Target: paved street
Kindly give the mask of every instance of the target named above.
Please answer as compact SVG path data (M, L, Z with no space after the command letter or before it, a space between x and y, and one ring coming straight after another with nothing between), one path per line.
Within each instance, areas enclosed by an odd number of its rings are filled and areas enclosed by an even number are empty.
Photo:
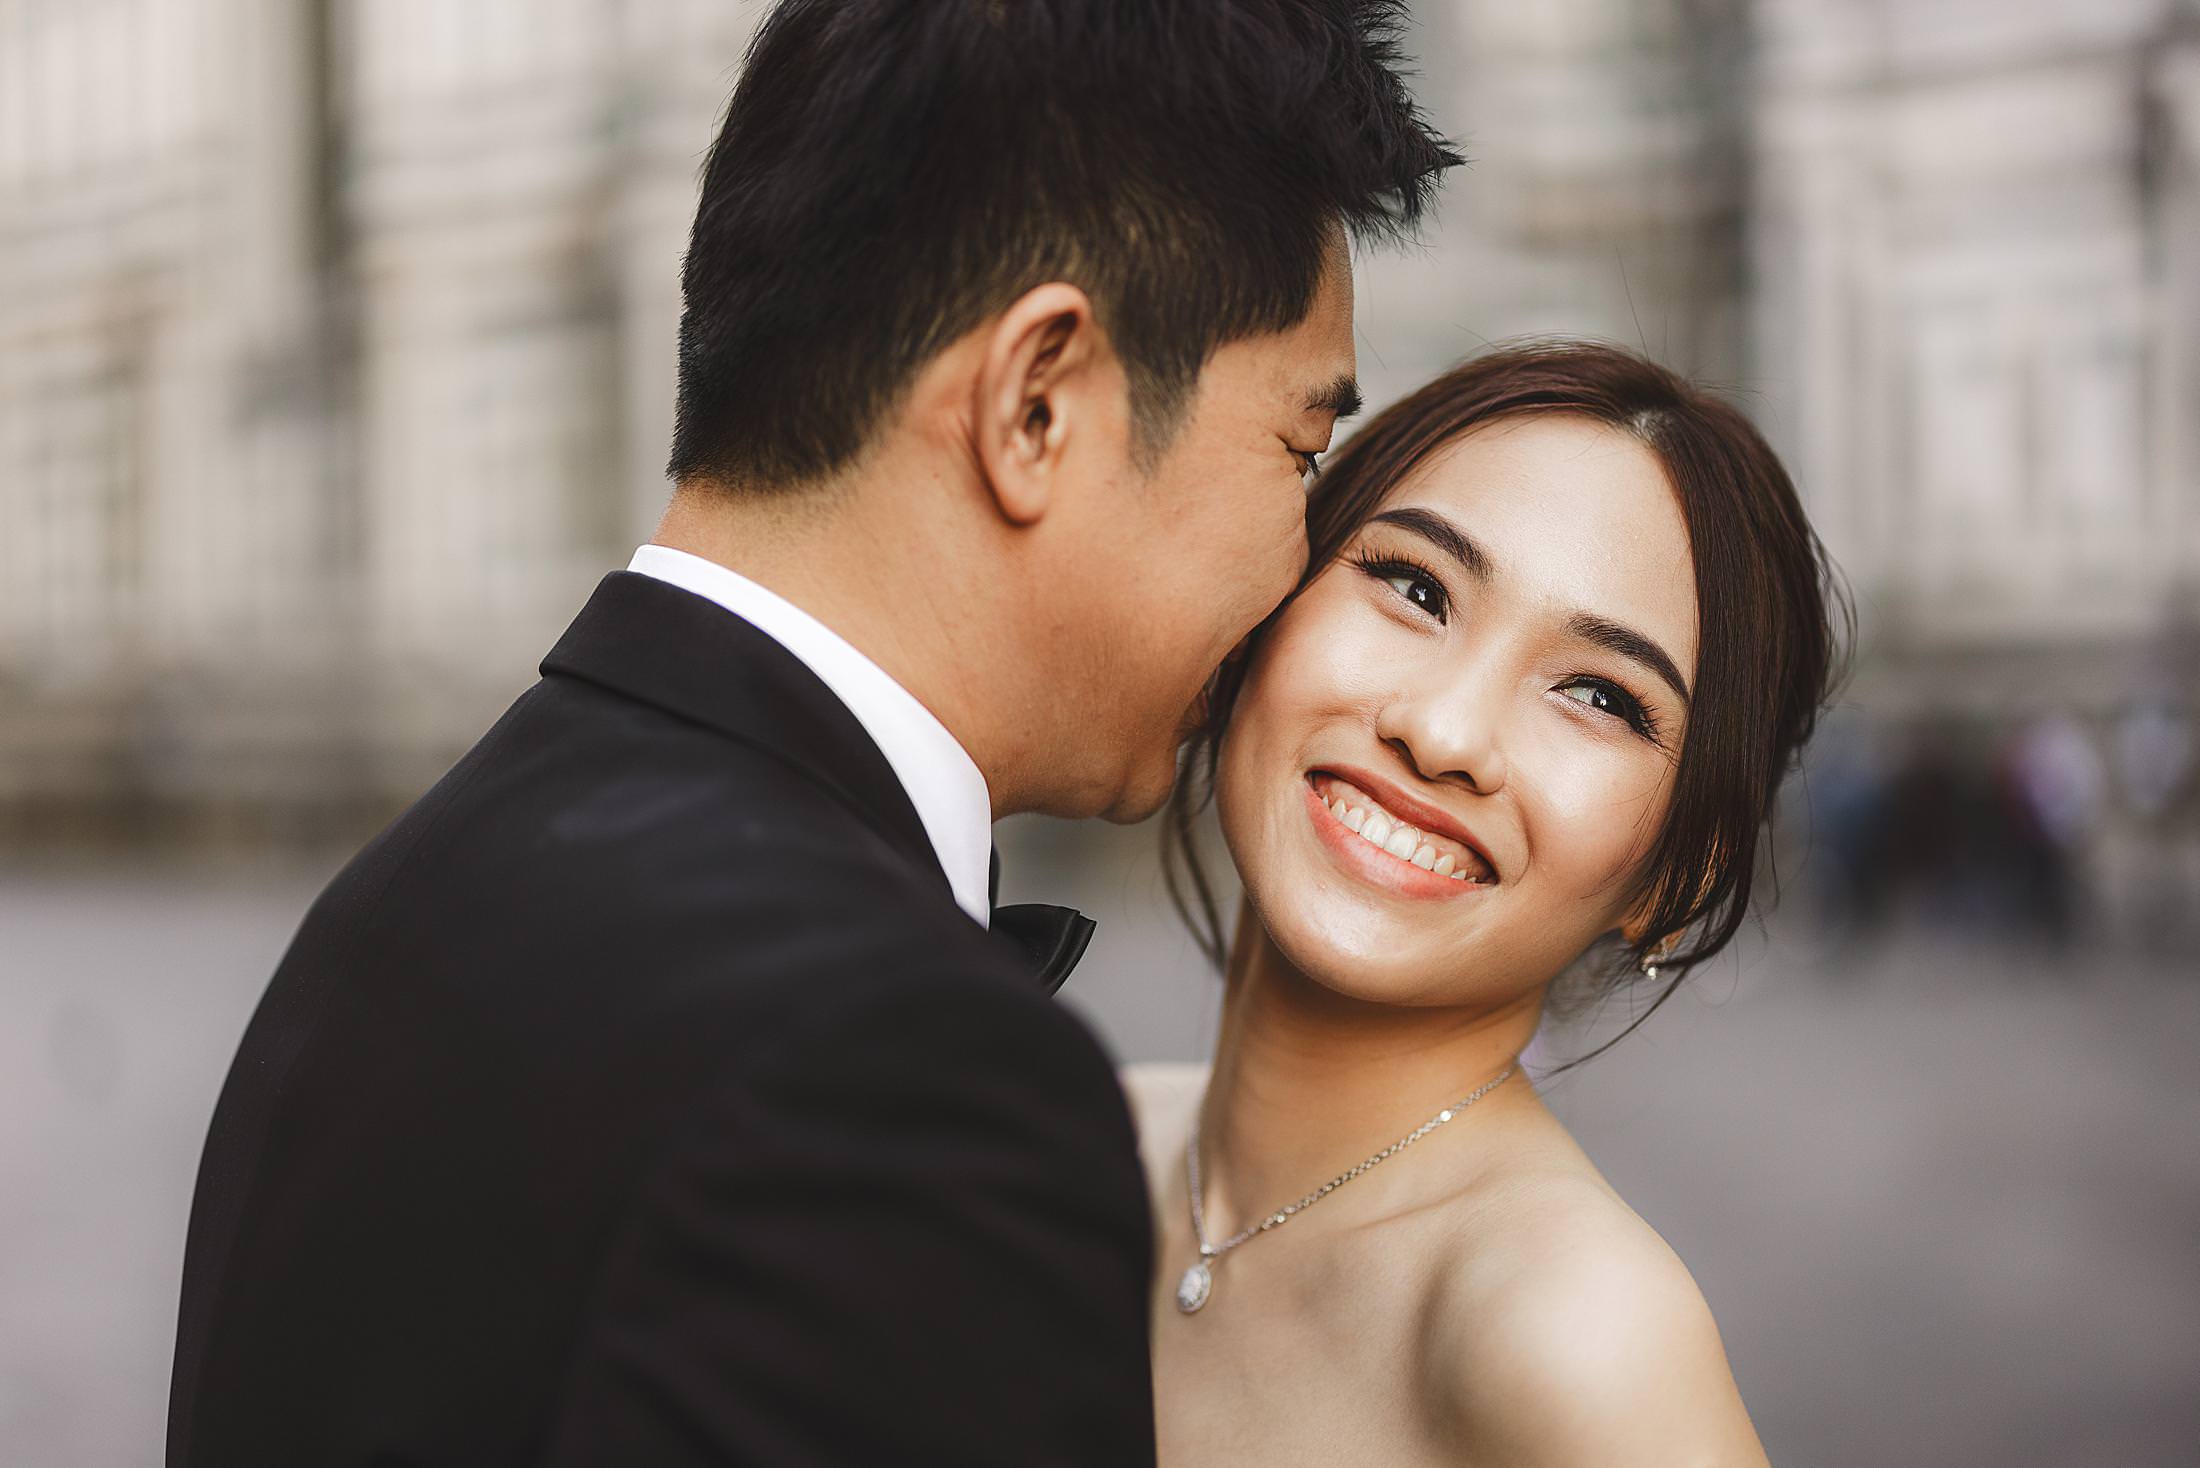
M2200 1464L2200 978L2127 964L2055 965L1910 945L1840 961L1802 944L1709 977L1609 1055L1552 1085L1552 1096L1618 1186L1690 1262L1721 1320L1743 1389L1777 1463L1793 1468L1909 1464L1946 1468L2112 1468ZM33 1468L116 1468L157 1463L183 1226L197 1149L231 1047L294 922L333 859L291 871L0 871L0 1404L5 1462ZM1207 1039L1212 990L1160 905L1150 829L1073 839L1044 824L1009 828L1007 897L1075 900L1102 920L1102 935L1071 988L1126 1058L1196 1055Z

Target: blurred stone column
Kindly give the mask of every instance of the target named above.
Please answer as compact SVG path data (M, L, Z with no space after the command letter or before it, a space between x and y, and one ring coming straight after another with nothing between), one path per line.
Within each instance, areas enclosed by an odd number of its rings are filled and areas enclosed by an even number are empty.
M1465 242L1469 327L1485 337L1560 332L1602 337L1635 347L1682 371L1720 381L1734 377L1741 357L1741 264L1747 17L1742 0L1560 0L1526 6L1504 0L1465 0L1443 31L1449 49L1429 55L1428 70L1453 88L1448 107L1473 164L1452 178L1445 202L1448 240Z
M161 69L196 62L219 128L203 230L195 237L189 287L161 317L147 352L158 447L149 460L156 521L147 543L158 567L157 600L145 623L163 651L138 736L150 800L220 821L249 810L253 830L267 812L317 807L342 797L351 722L345 671L358 619L356 549L347 461L349 344L342 271L344 251L334 199L337 139L330 42L332 0L207 0L182 53L151 58Z
M151 285L144 334L134 347L147 383L147 637L158 653L164 680L258 676L275 663L311 661L300 641L327 621L306 603L309 589L326 590L312 523L325 509L320 386L325 379L315 327L321 262L314 242L320 105L310 14L292 0L195 0L169 54L144 57L146 70L180 70L200 105L190 158L165 160L143 215L123 224L169 257Z
M1838 562L1869 591L1871 548L1886 537L1886 499L1868 489L1897 472L1888 455L1887 403L1871 387L1891 377L1880 313L1888 267L1887 229L1874 187L1869 119L1851 91L1875 48L1862 7L1832 11L1797 0L1763 0L1753 17L1756 62L1751 101L1755 116L1749 240L1752 293L1749 380L1766 398L1758 422L1787 459L1817 529Z
M2185 0L2152 55L2148 97L2156 126L2152 172L2155 184L2151 252L2163 271L2159 289L2159 380L2153 402L2156 470L2179 516L2172 538L2182 552L2178 580L2187 625L2200 623L2200 0Z
M519 690L622 539L614 273L608 244L613 193L617 8L605 0L393 0L350 8L345 42L353 64L346 202L356 239L360 302L362 528L370 635L376 780L393 792L420 788Z

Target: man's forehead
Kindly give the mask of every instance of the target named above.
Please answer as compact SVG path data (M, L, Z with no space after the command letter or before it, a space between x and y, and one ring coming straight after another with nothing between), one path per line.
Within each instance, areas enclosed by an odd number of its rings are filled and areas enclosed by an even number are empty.
M1334 251L1306 315L1292 335L1307 357L1296 365L1306 393L1314 396L1332 390L1341 380L1350 380L1355 368L1353 281L1348 253L1340 243Z
M1340 247L1335 261L1339 270L1326 273L1306 316L1278 342L1287 349L1278 365L1283 369L1276 384L1290 394L1292 410L1313 414L1330 413L1342 418L1357 410L1361 399L1355 381L1356 368L1351 283L1348 260Z

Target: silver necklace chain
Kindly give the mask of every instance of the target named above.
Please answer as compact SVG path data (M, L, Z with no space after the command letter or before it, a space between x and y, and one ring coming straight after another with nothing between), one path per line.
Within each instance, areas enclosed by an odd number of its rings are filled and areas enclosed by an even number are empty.
M1194 1313L1206 1304L1213 1287L1212 1268L1223 1256L1252 1239L1282 1225L1344 1185L1417 1142L1500 1086L1518 1067L1514 1061L1488 1081L1411 1132L1306 1195L1267 1214L1218 1245L1209 1242L1204 1215L1200 1163L1200 1107L1193 1112L1186 1156L1191 1221L1201 1257L1185 1271L1177 1289L1177 1305L1186 1314Z

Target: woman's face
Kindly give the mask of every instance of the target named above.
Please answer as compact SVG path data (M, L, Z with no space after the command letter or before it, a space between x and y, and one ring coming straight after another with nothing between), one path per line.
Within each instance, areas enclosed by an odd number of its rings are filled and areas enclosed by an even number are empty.
M1667 810L1696 664L1696 604L1690 547L1678 503L1653 453L1629 435L1577 415L1549 414L1490 423L1424 461L1282 614L1255 655L1220 753L1217 800L1224 831L1255 911L1286 958L1326 988L1371 1002L1414 1005L1501 1004L1546 983L1598 936L1622 924L1634 895L1634 878Z

